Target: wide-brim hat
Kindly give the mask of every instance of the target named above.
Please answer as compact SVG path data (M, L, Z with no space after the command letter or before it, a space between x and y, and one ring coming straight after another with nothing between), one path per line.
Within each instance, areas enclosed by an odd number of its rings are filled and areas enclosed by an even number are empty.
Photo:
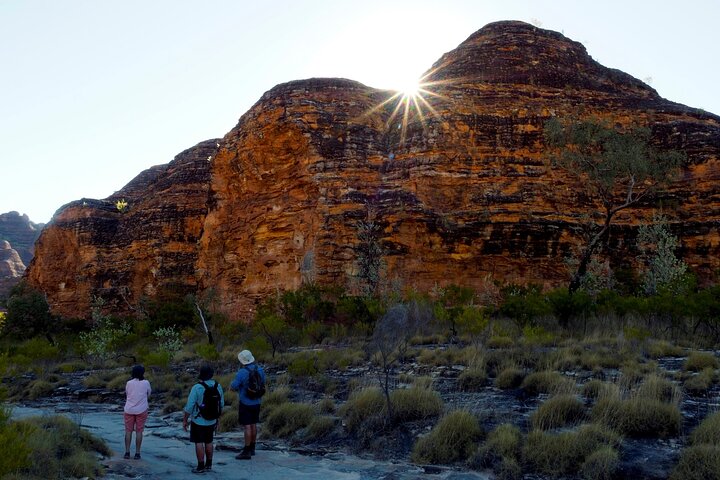
M247 365L252 363L256 361L252 354L249 350L244 350L238 353L238 359L243 365Z

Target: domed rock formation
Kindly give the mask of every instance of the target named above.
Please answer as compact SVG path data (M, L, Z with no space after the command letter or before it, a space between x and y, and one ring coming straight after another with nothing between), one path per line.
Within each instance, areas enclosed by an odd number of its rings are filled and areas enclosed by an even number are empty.
M682 242L682 256L701 277L708 278L720 267L718 186L720 139L720 117L662 99L653 89L625 73L601 66L588 55L583 46L556 33L519 22L499 22L486 26L436 63L427 74L427 93L406 116L391 94L343 79L314 79L284 83L265 93L222 140L204 142L167 165L151 169L106 201L78 201L61 208L42 235L27 279L46 292L54 312L73 316L87 313L91 295L103 295L119 306L130 305L164 285L179 285L189 291L213 289L231 317L249 319L257 302L279 290L297 288L305 278L321 283L357 286L358 259L364 246L358 230L371 223L375 242L382 250L382 275L387 280L423 290L450 283L479 287L488 279L555 286L568 280L564 262L581 240L577 228L593 207L575 177L546 162L542 136L543 123L551 117L597 117L621 125L649 126L657 148L683 150L690 162L662 198L665 210ZM619 214L611 238L617 262L633 263L622 256L632 249L637 224L652 217L656 205L648 202ZM128 211L119 211L113 202L125 197Z

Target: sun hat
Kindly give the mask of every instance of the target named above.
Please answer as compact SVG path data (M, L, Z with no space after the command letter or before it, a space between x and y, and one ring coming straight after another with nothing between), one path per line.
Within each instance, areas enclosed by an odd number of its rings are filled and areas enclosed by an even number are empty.
M252 354L249 350L244 350L238 353L238 359L243 365L247 365L253 363L255 360Z

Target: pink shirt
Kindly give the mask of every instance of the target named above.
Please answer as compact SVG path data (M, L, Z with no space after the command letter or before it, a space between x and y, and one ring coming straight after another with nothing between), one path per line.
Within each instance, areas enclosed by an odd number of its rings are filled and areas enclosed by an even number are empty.
M140 380L133 378L126 383L126 403L124 409L125 413L136 415L144 412L148 410L148 398L151 392L151 387L148 380Z

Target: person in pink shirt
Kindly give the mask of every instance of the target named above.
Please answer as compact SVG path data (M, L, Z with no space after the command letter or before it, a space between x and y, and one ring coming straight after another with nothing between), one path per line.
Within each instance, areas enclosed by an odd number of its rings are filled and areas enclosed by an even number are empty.
M144 426L148 417L148 398L151 392L151 387L149 381L144 379L145 368L141 365L137 365L132 368L132 377L126 384L126 401L124 409L125 439L125 450L124 459L130 459L130 447L133 430L136 434L136 452L133 458L141 459L140 451L142 442Z

